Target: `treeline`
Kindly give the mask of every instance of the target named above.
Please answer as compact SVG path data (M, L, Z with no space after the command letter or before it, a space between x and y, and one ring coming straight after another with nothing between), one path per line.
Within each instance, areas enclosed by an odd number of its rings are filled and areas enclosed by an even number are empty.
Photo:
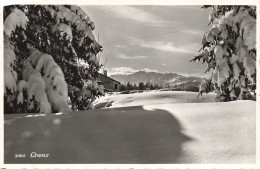
M126 84L121 84L120 86L120 90L121 92L126 91L130 91L139 90L143 91L144 90L159 90L157 89L168 91L187 91L198 92L199 90L198 86L200 82L194 83L185 83L176 85L172 85L172 86L168 83L162 84L164 85L153 84L149 82L143 83L145 82L141 82L137 84L132 84L129 82Z
M151 84L153 83L147 82L148 83L141 82L137 84L132 84L129 82L126 84L121 84L120 87L120 91L124 91L139 90L149 90L162 89L162 86L156 85Z

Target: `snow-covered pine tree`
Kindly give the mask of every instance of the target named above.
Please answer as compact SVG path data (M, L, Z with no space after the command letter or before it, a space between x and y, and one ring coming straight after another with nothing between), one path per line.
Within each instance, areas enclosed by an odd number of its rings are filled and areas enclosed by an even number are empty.
M5 85L4 100L4 113L50 113L64 111L92 109L92 103L96 97L103 95L103 86L99 86L96 80L98 75L98 71L101 67L97 53L102 51L102 46L98 44L92 32L95 28L94 24L87 15L80 7L72 5L63 5L55 6L49 5L45 6L39 5L14 5L4 7L4 81Z
M214 6L208 5L201 8L211 8L209 16L210 24L210 30L203 35L202 42L202 48L203 52L198 56L194 57L191 61L198 61L202 60L203 63L207 63L208 67L206 71L212 71L209 78L203 80L200 86L200 94L210 92L211 87L213 84L216 94L217 92L216 101L226 101L240 99L256 99L256 95L255 91L256 87L256 6L224 6L218 5Z

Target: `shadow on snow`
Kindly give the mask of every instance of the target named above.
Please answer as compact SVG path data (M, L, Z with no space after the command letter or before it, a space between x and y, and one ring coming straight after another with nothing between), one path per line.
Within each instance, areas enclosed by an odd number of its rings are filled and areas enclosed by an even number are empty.
M27 115L5 115L5 121L9 121L4 128L5 133L4 136L4 159L5 163L121 163L134 163L138 164L165 163L179 163L178 159L183 155L182 144L193 139L183 134L181 124L173 115L166 111L161 109L151 110L144 110L142 106L134 106L136 107L117 108L100 110L77 112L73 114L68 114L32 117ZM31 152L49 154L48 158L30 158ZM25 154L26 158L14 158L14 154Z

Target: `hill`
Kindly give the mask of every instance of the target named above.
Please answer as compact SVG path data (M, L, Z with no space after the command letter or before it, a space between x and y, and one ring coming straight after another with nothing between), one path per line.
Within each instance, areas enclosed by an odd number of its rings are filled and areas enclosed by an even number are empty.
M202 80L202 78L198 77L191 77L193 76L188 77L184 76L174 73L166 73L150 72L140 71L132 74L126 75L115 75L109 76L112 78L122 83L123 84L125 84L129 82L132 84L140 84L138 83L143 82L145 83L150 82L151 84L160 86L164 87L179 88L183 89L189 87L191 87L198 88L198 87Z

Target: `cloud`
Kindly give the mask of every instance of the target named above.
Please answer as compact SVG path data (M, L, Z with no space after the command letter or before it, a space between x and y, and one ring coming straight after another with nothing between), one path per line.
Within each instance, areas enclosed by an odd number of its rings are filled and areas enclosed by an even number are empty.
M197 50L194 50L193 46L189 46L187 45L184 47L180 46L176 46L171 42L154 41L145 41L145 42L142 40L135 40L130 43L133 45L137 45L141 47L154 49L155 50L160 50L166 52L180 53L184 53L195 54L193 53Z
M121 53L116 56L117 57L121 59L144 59L149 57L142 55L132 56L128 56L124 54Z
M193 35L201 36L202 37L205 32L204 32L200 30L190 30L186 29L188 30L182 30L183 33L187 33Z
M137 72L137 71L132 68L128 67L120 67L116 68L112 68L110 71L110 72L107 73L110 75L126 75L131 74Z
M148 68L144 68L139 70L134 69L130 67L118 67L116 68L112 68L108 74L109 76L114 75L127 75L132 74L139 71L152 72L160 72L157 70L153 70Z
M141 68L141 71L150 72L160 72L157 70L147 68L143 68L142 70Z
M200 72L202 73L177 73L177 74L188 77L201 77L201 78L205 77L209 77L210 75L209 71L208 73Z
M97 27L93 32L96 38L99 33L99 41L104 48L101 58L102 63L105 63L105 59L108 58L106 66L109 72L112 67L131 67L135 69L143 69L144 67L157 69L163 72L168 71L173 72L192 73L204 73L206 68L204 63L202 67L199 63L189 63L193 56L199 55L198 51L201 47L201 40L202 36L208 29L208 10L200 10L200 6L176 6L172 5L160 6L139 6L130 6L116 5L112 6L92 5L87 5L85 10ZM121 53L125 54L121 59L117 55ZM142 41L135 41L132 39L138 39L139 37ZM133 59L137 56L142 59ZM199 35L199 30L203 33ZM163 63L168 65L160 65ZM166 27L159 27L162 25Z
M174 24L175 27L177 25L175 24L180 24L183 22L173 21L159 21L150 23L149 22L144 24L145 26L160 27L166 27L170 28L174 26L170 24Z
M125 49L128 48L124 45L119 44L115 44L114 47L121 49Z
M160 65L165 66L168 64L163 63Z
M118 17L129 19L134 21L143 22L149 22L153 23L158 22L159 18L155 15L145 11L141 9L136 8L131 6L121 6L119 9L114 11L114 14Z
M178 24L181 22L173 21L161 20L163 19L159 17L160 16L146 11L142 9L131 6L120 6L117 10L113 11L113 14L117 17L127 19L138 22L143 23L146 25L150 26L159 27L169 27L169 24Z

